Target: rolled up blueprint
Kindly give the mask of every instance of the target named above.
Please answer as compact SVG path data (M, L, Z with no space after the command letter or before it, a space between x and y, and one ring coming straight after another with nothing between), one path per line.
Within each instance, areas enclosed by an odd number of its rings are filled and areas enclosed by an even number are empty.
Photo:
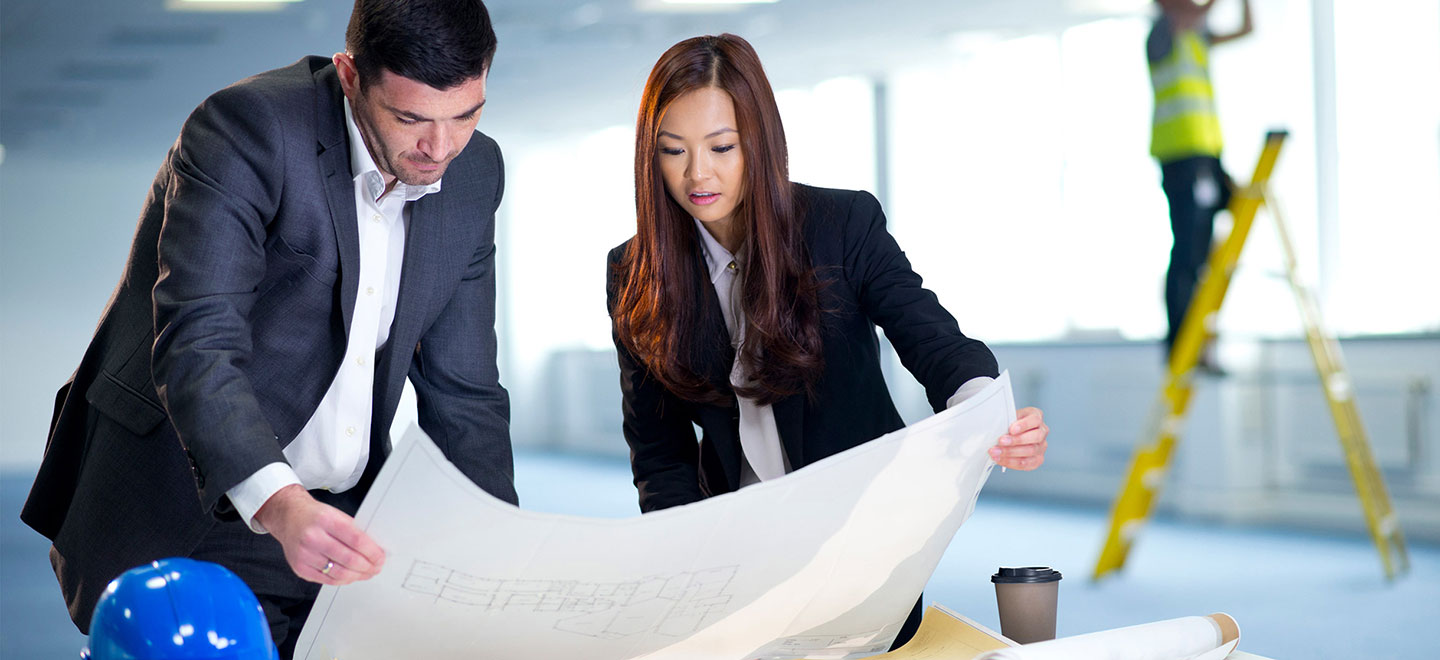
M1225 658L1237 646L1240 634L1238 624L1227 614L1217 613L1206 616L1191 616L1067 637L988 652L975 660L1219 660Z

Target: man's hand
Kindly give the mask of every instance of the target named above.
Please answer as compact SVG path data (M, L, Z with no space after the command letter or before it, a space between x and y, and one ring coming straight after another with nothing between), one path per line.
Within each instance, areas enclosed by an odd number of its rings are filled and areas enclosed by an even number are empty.
M1007 468L1021 470L1034 470L1042 464L1047 446L1048 426L1044 424L1042 411L1034 406L1017 410L1017 420L1007 429L1007 434L1000 437L996 445L989 450L990 455L997 464Z
M338 509L315 500L302 486L292 484L276 491L255 514L255 519L282 545L287 562L298 577L308 581L337 586L371 578L378 574L384 562L385 553L373 540L355 525L353 518Z

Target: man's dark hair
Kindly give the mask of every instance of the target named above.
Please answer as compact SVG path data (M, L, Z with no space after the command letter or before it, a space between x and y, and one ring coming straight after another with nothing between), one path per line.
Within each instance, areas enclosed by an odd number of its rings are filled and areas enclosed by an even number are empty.
M346 35L346 47L356 63L361 86L368 86L379 78L382 70L441 89L449 89L487 73L498 43L487 10L481 0L356 0Z

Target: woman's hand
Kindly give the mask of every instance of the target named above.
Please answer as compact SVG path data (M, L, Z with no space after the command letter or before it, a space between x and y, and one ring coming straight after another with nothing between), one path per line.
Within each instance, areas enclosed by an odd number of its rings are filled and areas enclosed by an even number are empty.
M1020 470L1032 470L1042 465L1047 446L1048 426L1044 424L1042 411L1034 407L1027 407L1017 411L1018 420L1011 424L1006 435L1001 436L995 446L990 449L990 456L999 466Z

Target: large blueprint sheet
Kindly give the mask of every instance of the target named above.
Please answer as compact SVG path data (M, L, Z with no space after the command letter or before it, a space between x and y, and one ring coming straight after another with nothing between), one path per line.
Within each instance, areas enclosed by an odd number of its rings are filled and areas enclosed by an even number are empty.
M952 409L775 480L685 506L627 519L596 519L525 511L492 498L470 482L416 428L388 459L356 519L388 553L384 571L374 579L339 588L324 587L299 640L295 657L304 660L394 660L398 658L685 659L854 658L884 652L898 631L956 531L967 518L992 467L987 451L1016 417L1007 373L991 386Z

